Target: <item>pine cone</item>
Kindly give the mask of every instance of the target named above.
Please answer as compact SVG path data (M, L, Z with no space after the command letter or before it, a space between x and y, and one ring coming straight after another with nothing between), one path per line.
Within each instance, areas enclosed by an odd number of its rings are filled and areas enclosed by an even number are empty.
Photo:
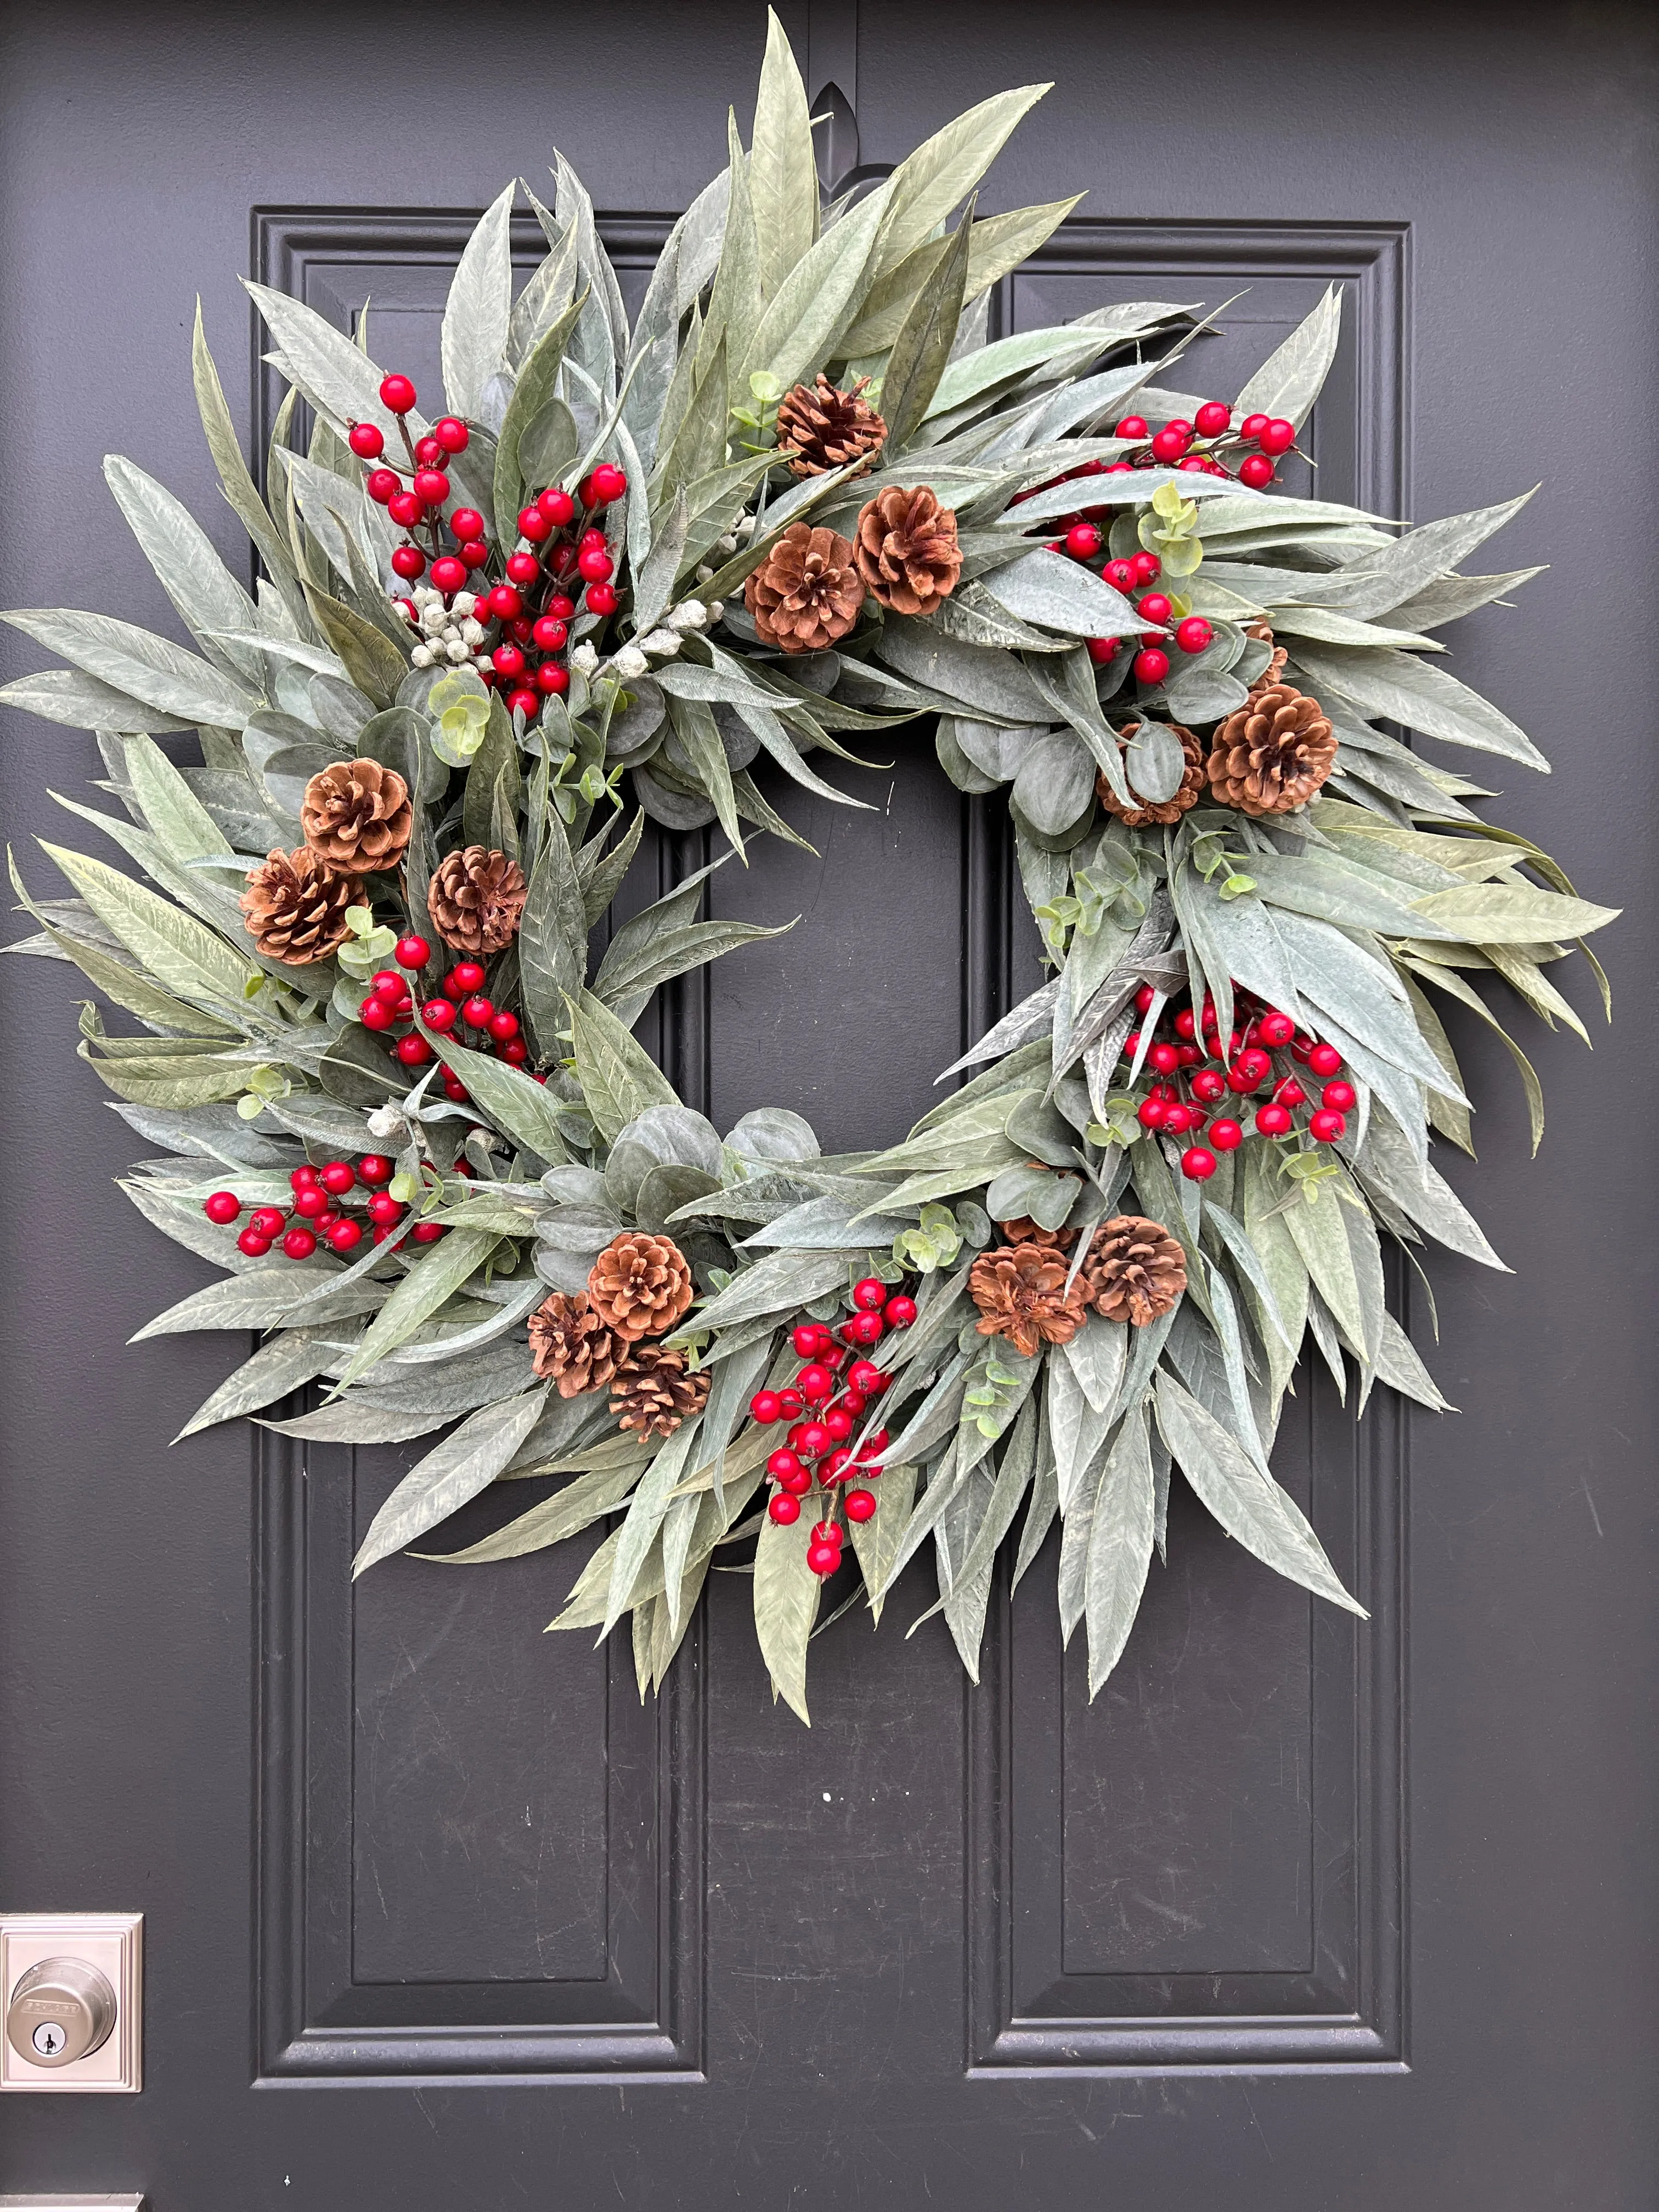
M1028 1243L1045 1244L1065 1252L1074 1242L1078 1232L1074 1229L1064 1228L1050 1231L1025 1216L1010 1220L1001 1221L996 1224L1006 1244L1018 1245Z
M686 1357L681 1351L647 1343L631 1349L618 1366L611 1387L611 1408L624 1431L667 1437L706 1404L711 1385L708 1371L686 1372Z
M852 630L857 622L865 595L851 542L827 528L800 521L789 526L744 584L744 602L763 641L791 653L822 650Z
M1254 641L1267 644L1273 650L1269 664L1258 683L1277 684L1288 660L1288 650L1276 645L1274 634L1269 623L1263 619L1244 625L1244 635Z
M1097 1231L1081 1272L1086 1300L1100 1316L1142 1328L1170 1310L1187 1289L1187 1275L1182 1247L1159 1222L1143 1217L1122 1215L1105 1222Z
M265 861L249 870L240 904L247 919L247 927L261 955L295 966L327 959L350 933L345 918L348 908L362 896L355 879L328 866L308 845L289 854L273 849Z
M887 434L884 421L861 397L871 380L862 376L849 392L839 389L821 372L814 387L798 383L781 401L776 417L779 447L790 450L789 466L793 476L803 478L827 473L851 462L862 460L863 467L854 473L865 473Z
M954 589L963 563L954 511L941 508L932 489L890 487L862 507L856 523L856 559L867 589L881 605L903 616L927 614Z
M1180 785L1172 798L1167 801L1125 806L1102 772L1097 776L1096 791L1106 810L1133 829L1154 824L1170 826L1194 805L1203 792L1206 776L1203 742L1182 726L1171 724L1170 727L1181 741L1185 765ZM1119 733L1125 738L1137 725L1124 725Z
M671 1237L635 1231L622 1233L598 1255L588 1278L588 1297L601 1322L627 1345L642 1338L663 1335L676 1324L691 1304L694 1290L690 1265Z
M1255 817L1286 812L1307 804L1329 775L1336 757L1338 739L1317 702L1282 680L1283 655L1276 653L1274 666L1251 689L1246 704L1217 726L1206 766L1213 797Z
M447 856L434 874L427 895L428 913L440 937L450 948L472 955L499 952L513 942L527 896L527 884L520 866L501 852L471 845Z
M613 1377L624 1349L613 1333L591 1308L585 1293L573 1297L554 1292L529 1318L528 1329L534 1370L538 1377L555 1381L560 1396L566 1398L605 1387Z
M984 1253L973 1264L969 1277L969 1291L981 1314L979 1334L1006 1337L1024 1356L1033 1357L1043 1343L1063 1344L1074 1336L1085 1316L1080 1291L1066 1291L1067 1265L1055 1247L1037 1242L1027 1242Z
M398 773L368 757L331 766L310 778L303 795L301 819L307 842L334 869L347 873L366 873L392 869L408 848L412 829L412 812L406 782Z

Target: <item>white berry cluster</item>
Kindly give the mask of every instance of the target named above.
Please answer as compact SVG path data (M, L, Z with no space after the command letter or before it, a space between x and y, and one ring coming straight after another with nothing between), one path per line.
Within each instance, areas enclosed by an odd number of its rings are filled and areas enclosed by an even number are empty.
M477 596L463 590L447 604L442 594L429 586L416 584L410 594L397 594L393 603L401 605L405 595L414 603L421 640L412 647L410 658L416 669L447 664L458 666L471 665L481 670L489 667L489 657L483 649L486 634L484 624L476 618L480 602Z
M652 665L673 658L681 649L685 636L714 626L723 615L723 602L688 599L673 607L657 628L620 648L601 664L592 643L586 641L574 648L569 657L572 668L590 678L599 672L627 681L644 677Z

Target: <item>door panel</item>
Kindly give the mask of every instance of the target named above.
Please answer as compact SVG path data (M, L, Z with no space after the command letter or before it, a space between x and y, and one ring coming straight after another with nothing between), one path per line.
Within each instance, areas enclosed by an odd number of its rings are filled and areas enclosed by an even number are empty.
M1547 786L1503 769L1503 812L1628 919L1608 939L1621 1020L1589 1062L1565 1034L1535 1037L1554 1118L1535 1167L1510 1063L1483 1036L1455 1038L1480 1101L1480 1169L1451 1168L1516 1277L1437 1258L1443 1341L1412 1311L1458 1417L1345 1413L1325 1382L1304 1384L1278 1462L1373 1619L1339 1617L1244 1559L1181 1493L1124 1662L1097 1702L1054 1632L1052 1555L992 1612L981 1686L966 1681L915 1567L875 1632L852 1618L815 1644L811 1732L769 1698L740 1574L715 1574L667 1697L641 1706L628 1646L541 1633L580 1571L586 1545L479 1571L398 1559L349 1584L354 1541L416 1449L355 1454L232 1429L164 1444L239 1353L229 1341L125 1340L201 1276L108 1188L138 1146L71 1060L74 1011L58 969L5 962L9 1188L0 1295L9 1358L0 1558L0 1909L142 1909L147 1917L146 2090L137 2099L9 2098L0 2106L0 2189L147 2189L157 2212L551 2205L1125 2204L1287 2212L1564 2212L1654 2201L1653 1626L1651 1188L1613 1166L1647 1092L1654 645L1626 580L1655 538L1650 421L1653 26L1632 9L1188 13L1176 23L1111 8L800 3L783 11L798 50L856 100L861 160L878 164L1006 82L1057 81L992 175L999 208L1091 187L1082 211L998 302L1007 329L1121 299L1238 300L1182 366L1182 388L1227 393L1334 277L1346 287L1344 346L1312 431L1320 490L1392 514L1455 513L1549 477L1498 558L1553 562L1516 612L1492 607L1449 634L1455 671L1516 713L1557 761ZM726 101L745 124L765 10L635 6L544 26L484 0L465 17L409 0L394 28L351 0L268 16L71 0L51 21L0 18L0 444L9 473L0 604L93 605L165 629L170 617L96 476L112 448L161 475L240 561L199 442L186 372L194 292L255 451L274 410L238 270L290 288L429 383L446 276L472 217L514 168L535 182L556 141L592 186L628 290L641 284L666 222L722 161ZM945 785L924 728L820 767L870 807L840 811L760 778L817 854L763 840L714 879L712 911L797 927L663 998L640 1034L720 1127L756 1103L796 1106L831 1146L896 1138L934 1097L933 1075L1039 974L1000 814ZM5 718L5 825L33 887L56 808L98 772L90 740ZM709 857L703 836L659 838L629 895L641 904ZM454 1549L534 1501L516 1482L442 1532ZM4 673L37 665L8 631Z

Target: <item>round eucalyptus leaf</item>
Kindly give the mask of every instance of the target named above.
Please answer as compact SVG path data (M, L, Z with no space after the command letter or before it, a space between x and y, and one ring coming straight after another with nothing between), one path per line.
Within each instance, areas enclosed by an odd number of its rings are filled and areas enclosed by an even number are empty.
M638 801L648 817L672 830L687 831L704 827L715 821L718 816L713 803L699 796L675 790L647 768L637 764L630 769Z
M1180 787L1186 769L1185 753L1179 736L1169 725L1153 720L1141 722L1128 740L1123 763L1129 783L1134 793L1149 804L1162 804L1172 799Z
M1030 829L1040 836L1058 837L1080 823L1085 826L1093 801L1096 767L1092 754L1072 730L1064 728L1045 732L1031 744L1014 781L1012 800Z

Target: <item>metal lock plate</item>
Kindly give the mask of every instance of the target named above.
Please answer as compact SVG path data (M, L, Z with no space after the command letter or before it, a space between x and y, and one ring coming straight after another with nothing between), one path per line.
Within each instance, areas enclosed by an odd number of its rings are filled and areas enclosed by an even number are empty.
M4 2008L4 2033L0 2038L0 2091L134 2093L142 2086L142 1916L127 1914L0 1915L0 2002Z

